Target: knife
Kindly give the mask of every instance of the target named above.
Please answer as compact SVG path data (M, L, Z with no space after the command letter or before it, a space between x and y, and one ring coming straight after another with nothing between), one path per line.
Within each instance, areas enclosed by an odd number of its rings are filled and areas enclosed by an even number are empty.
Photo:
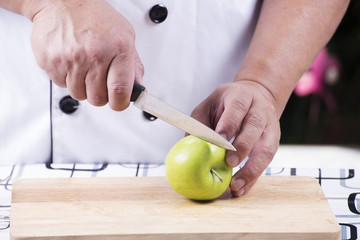
M141 110L159 118L168 123L189 134L193 135L211 143L226 149L229 150L236 151L235 147L228 141L213 130L202 123L178 110L156 98L145 91L145 87L135 82L134 83L130 101L135 103L132 104Z

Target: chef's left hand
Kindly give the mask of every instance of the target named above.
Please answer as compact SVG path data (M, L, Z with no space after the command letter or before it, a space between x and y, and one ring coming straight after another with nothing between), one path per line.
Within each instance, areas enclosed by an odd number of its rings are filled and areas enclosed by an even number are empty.
M234 174L230 186L233 196L239 196L247 193L272 160L279 146L280 134L280 130L279 117L276 108L276 102L272 94L263 86L257 82L246 80L239 80L234 82L228 83L220 86L192 112L192 116L212 128L228 140L234 139L233 144L237 151L228 151L226 157L227 164L232 167L237 167L248 155L248 160L242 168Z

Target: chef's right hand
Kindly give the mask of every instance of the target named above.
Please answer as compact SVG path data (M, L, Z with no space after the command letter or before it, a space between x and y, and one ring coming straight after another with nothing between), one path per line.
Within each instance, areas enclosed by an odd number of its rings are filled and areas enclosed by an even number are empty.
M70 94L74 99L81 100L87 99L90 104L97 106L102 106L108 103L113 110L121 111L128 107L134 80L140 83L144 72L143 66L135 48L135 33L131 24L104 0L78 0L76 1L48 1L42 6L37 6L38 11L31 17L33 21L32 46L38 65L45 70L52 81L59 86L68 88Z

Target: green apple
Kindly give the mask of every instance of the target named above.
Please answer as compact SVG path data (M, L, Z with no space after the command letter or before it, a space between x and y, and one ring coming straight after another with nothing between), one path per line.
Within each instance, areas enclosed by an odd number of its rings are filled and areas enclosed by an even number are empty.
M225 192L229 185L232 177L232 168L227 165L225 160L226 150L194 136L190 135L177 142L170 150L166 158L165 164L167 180L173 189L180 194L188 198L195 200L211 200L220 196Z

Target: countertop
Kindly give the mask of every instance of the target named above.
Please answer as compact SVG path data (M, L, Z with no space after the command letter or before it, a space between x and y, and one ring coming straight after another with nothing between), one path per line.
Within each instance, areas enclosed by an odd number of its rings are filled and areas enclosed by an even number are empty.
M264 171L263 175L291 176L291 175L315 177L318 180L341 227L342 235L342 239L360 239L360 148L355 147L341 146L287 145L281 145L273 161L268 168ZM37 164L29 165L19 164L11 166L0 166L0 179L4 180L0 185L0 239L5 240L10 240L9 234L10 230L9 218L11 210L11 195L12 183L15 179L24 178L39 178L104 177L145 176L165 176L165 168L163 164Z

